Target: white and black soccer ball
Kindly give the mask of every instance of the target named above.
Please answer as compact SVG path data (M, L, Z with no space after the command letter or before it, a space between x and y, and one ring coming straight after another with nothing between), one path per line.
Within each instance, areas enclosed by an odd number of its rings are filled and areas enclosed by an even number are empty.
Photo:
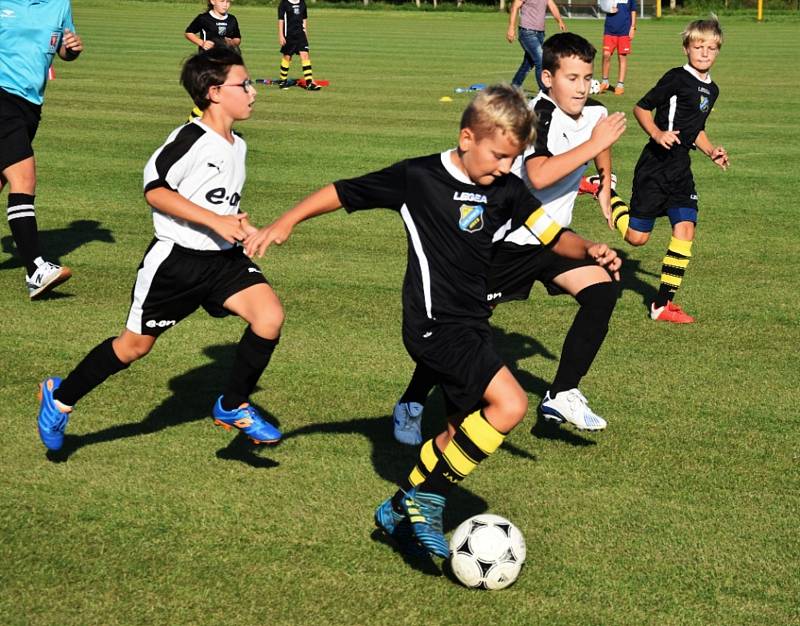
M526 548L524 539L518 528L508 520L500 516L492 514L480 514L467 519L456 528L450 541L451 559L451 568L457 579L467 587L494 590L506 588L516 580L526 557Z
M595 95L600 93L600 88L601 84L599 80L596 79L592 79L590 83L590 94Z

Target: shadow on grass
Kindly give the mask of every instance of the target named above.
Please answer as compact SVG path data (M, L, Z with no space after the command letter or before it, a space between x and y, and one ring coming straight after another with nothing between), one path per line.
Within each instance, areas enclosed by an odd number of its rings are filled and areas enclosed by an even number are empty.
M95 241L114 244L115 240L111 230L104 228L100 228L100 222L93 220L74 220L67 228L39 231L39 241L43 256L47 260L61 265L61 259L83 245ZM0 246L3 252L13 256L0 263L0 270L18 268L22 267L21 259L17 255L13 238L9 235L0 239Z
M208 425L212 425L210 415L212 406L221 392L220 383L227 380L236 349L236 344L209 346L202 351L213 361L172 378L169 382L169 388L174 393L140 421L114 425L99 431L82 435L66 434L63 447L58 451L48 451L46 457L53 462L65 462L77 451L84 447L132 437L147 435L172 427L200 420L208 420ZM278 462L258 454L264 447L252 443L240 431L227 446L217 451L216 455L218 459L238 461L256 468L266 468L278 466ZM269 422L277 425L277 420L269 413L255 405ZM120 412L124 414L124 406Z
M657 295L658 291L657 287L641 277L654 277L659 284L661 274L647 271L642 268L642 262L638 259L631 259L629 254L622 250L618 250L618 254L622 258L623 262L621 274L621 288L623 291L627 290L636 293L641 297L643 305L648 312L651 303Z

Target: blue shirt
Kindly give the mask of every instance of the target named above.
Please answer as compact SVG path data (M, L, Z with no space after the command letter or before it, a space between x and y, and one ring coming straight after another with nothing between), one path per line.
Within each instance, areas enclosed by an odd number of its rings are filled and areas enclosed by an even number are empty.
M617 12L607 14L605 19L604 34L620 36L629 36L632 20L631 12L638 12L636 0L617 0Z
M0 88L38 105L42 105L49 67L61 44L65 27L75 33L70 0L0 0Z

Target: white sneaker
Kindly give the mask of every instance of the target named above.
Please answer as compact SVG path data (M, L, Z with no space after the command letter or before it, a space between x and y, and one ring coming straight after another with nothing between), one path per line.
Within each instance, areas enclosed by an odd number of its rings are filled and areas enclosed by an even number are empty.
M71 270L67 267L63 267L46 261L40 264L34 273L31 277L26 276L26 282L30 299L34 300L53 288L69 279L72 275Z
M398 442L408 445L420 445L422 442L421 427L421 422L424 406L418 403L412 402L406 403L398 402L395 406L393 412L394 436Z
M557 393L552 399L548 391L539 406L539 410L545 420L561 423L568 422L574 425L578 430L598 431L606 428L607 422L601 417L593 412L588 405L587 400L577 388Z

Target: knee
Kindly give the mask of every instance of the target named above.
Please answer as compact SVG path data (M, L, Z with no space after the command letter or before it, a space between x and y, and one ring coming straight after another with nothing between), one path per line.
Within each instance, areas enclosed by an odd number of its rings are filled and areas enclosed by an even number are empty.
M629 229L626 233L625 239L630 245L635 246L641 246L647 243L650 237L650 233L637 231L633 231Z
M498 408L504 417L504 421L512 428L524 419L528 409L528 396L520 386L512 392L505 394Z
M146 356L151 350L155 342L155 338L150 336L140 335L134 337L129 335L125 335L114 340L113 345L114 352L122 363L129 364Z
M273 339L278 337L281 333L283 324L285 319L285 314L282 306L280 304L266 308L257 319L253 320L250 325L254 333L261 337Z
M610 281L593 284L580 291L575 297L579 304L584 307L593 311L593 316L597 319L609 318L617 303L620 291L620 284L616 281Z

